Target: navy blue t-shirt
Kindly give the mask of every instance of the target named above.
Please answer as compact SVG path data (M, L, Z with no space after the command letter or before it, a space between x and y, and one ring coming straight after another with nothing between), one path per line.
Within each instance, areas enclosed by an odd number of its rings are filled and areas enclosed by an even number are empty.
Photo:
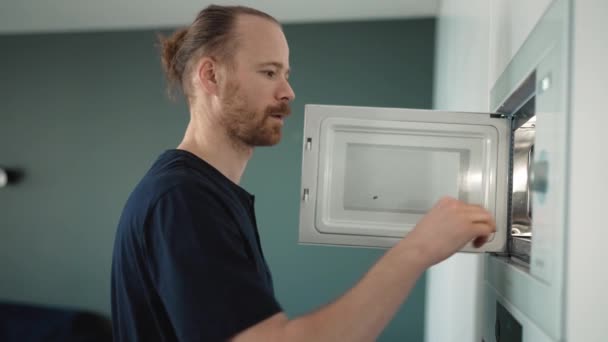
M254 197L210 165L193 154L182 150L168 150L161 155L134 190L126 204L117 229L112 266L112 312L114 337L116 341L224 341L251 326L283 310L274 296L272 279L261 249L254 211Z

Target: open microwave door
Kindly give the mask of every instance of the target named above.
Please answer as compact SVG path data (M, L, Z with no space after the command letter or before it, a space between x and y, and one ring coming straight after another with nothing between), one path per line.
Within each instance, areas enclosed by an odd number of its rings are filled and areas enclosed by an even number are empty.
M472 204L479 204L493 213L497 223L497 231L482 248L474 248L470 243L462 249L466 252L500 252L505 250L507 240L509 191L509 161L511 134L509 120L486 113L472 113L386 108L315 105L306 105L302 164L299 242L303 244L319 244L389 248L405 236L441 197L450 196Z

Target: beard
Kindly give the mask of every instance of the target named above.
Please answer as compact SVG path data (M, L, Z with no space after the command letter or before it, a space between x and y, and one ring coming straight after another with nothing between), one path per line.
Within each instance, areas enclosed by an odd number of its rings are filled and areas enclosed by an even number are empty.
M257 111L250 106L246 97L240 94L240 87L235 82L227 85L224 98L222 103L225 110L221 118L222 125L225 127L230 138L237 143L241 143L251 147L260 146L270 146L275 145L281 140L282 134L282 126L271 116L281 114L284 118L291 113L291 109L288 103L282 102L278 105L272 106L268 106L262 111Z

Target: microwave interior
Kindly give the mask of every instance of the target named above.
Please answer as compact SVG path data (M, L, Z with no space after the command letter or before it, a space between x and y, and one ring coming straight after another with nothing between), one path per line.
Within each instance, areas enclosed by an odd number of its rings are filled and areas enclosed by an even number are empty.
M533 186L539 184L534 184L533 176L534 147L536 127L535 105L536 83L536 74L534 71L506 100L497 111L497 115L510 121L511 125L511 141L509 163L509 191L508 226L507 255L501 255L525 267L529 267L531 246L533 238L533 226L532 222L533 210L532 206Z

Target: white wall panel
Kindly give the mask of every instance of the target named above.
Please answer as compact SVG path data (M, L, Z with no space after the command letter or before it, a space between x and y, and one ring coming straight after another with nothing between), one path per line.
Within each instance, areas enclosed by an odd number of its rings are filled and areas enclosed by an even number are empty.
M434 94L434 109L480 112L487 112L489 108L488 64L489 60L489 21L490 3L486 0L444 0L440 5L436 38L436 52ZM442 263L431 268L427 273L426 312L425 323L425 342L477 342L481 340L480 324L482 320L483 278L483 257L478 255L459 253Z
M608 271L605 264L608 259L606 211L608 188L608 153L605 148L608 117L605 100L608 93L608 66L606 62L608 55L608 24L606 20L608 16L608 3L604 0L575 0L574 4L573 57L571 121L570 126L570 170L568 226L569 234L567 241L566 326L566 341L598 342L607 340L606 328L608 303Z

